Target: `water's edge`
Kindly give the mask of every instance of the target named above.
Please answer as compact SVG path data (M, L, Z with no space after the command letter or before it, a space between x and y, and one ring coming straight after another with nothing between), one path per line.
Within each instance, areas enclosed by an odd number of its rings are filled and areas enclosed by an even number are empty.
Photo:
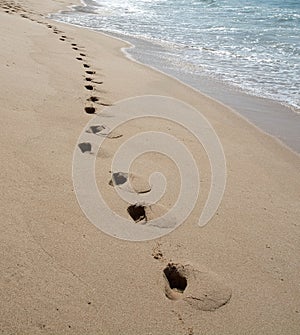
M122 49L124 55L131 60L142 64L159 71L189 86L200 93L202 93L230 107L260 129L270 135L278 139L286 146L293 151L300 154L300 114L295 112L290 108L274 100L254 96L208 77L197 75L185 74L171 70L165 67L163 62L159 62L159 57L155 58L155 53L146 54L143 50L154 50L158 47L150 42L118 34L76 25L77 27L89 29L102 33L110 37L120 39L131 46ZM68 7L72 10L76 10L76 5Z
M293 111L292 108L285 106L278 102L273 100L254 96L237 89L208 77L202 77L198 75L185 75L180 72L171 71L165 68L161 63L157 62L151 57L147 60L138 50L149 49L149 43L132 38L126 36L125 41L123 36L100 31L110 36L115 37L131 44L132 46L124 50L124 54L132 60L141 63L166 74L180 81L198 91L214 99L231 108L243 116L249 121L265 132L275 137L288 147L297 153L300 153L300 114Z

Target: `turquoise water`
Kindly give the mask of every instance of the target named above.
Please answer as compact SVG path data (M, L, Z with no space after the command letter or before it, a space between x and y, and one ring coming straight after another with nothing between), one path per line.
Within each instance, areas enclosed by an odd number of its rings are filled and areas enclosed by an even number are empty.
M292 107L294 111L299 112L300 104L300 56L300 0L266 0L262 1L254 0L219 0L86 0L82 6L75 6L72 11L67 11L52 15L54 19L114 34L134 42L136 48L129 52L141 61L145 59L151 65L159 67L170 73L174 72L178 76L187 77L188 75L211 79L238 90L262 97L274 100ZM144 47L139 48L139 40Z

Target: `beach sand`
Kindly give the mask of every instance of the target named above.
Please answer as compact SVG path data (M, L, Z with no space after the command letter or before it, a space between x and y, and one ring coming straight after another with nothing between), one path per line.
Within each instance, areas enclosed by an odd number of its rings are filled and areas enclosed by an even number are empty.
M272 137L265 134L223 105L171 78L125 58L120 50L126 43L98 33L51 21L45 16L68 5L67 1L0 1L0 30L1 46L0 59L1 171L0 252L0 329L2 334L245 334L296 334L300 332L300 289L299 285L300 249L300 158ZM143 95L159 95L173 97L189 104L201 112L213 126L223 146L227 167L227 184L220 207L208 224L201 228L196 224L208 194L210 182L210 169L204 151L186 129L178 125L154 121L150 125L146 118L121 127L116 131L122 137L107 138L102 149L97 155L96 174L98 186L111 208L120 215L128 217L126 202L119 199L111 185L110 164L116 148L132 135L148 129L168 132L182 140L194 155L201 172L201 194L192 213L180 227L160 239L143 242L134 242L117 239L102 232L87 219L77 202L72 179L72 160L78 137L93 116L85 112L85 107L93 107L100 117L107 106L123 99ZM157 167L166 174L169 184L161 203L167 211L176 200L180 180L173 161L150 152L134 166L134 173L139 175L137 186L144 190L149 173ZM99 97L97 102L87 101L92 97Z

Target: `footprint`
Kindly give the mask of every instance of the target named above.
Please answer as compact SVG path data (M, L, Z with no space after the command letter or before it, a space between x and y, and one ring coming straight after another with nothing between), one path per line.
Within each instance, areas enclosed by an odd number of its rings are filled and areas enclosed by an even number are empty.
M143 205L136 204L134 205L130 205L127 210L127 211L133 220L137 223L142 222L146 223L147 222L147 218L145 208Z
M66 40L63 38L59 38L59 40L64 41Z
M91 85L85 85L85 88L88 90L92 90L95 88Z
M86 64L84 64L82 65L86 68L90 68L90 65Z
M89 77L85 78L86 81L92 81L92 78L87 78Z
M87 70L86 73L92 75L90 74L95 74L96 72L95 71Z
M185 265L173 263L169 263L163 271L163 275L165 280L165 295L171 300L182 300L197 310L208 311L213 311L228 303L232 295L231 289L214 273L198 269L189 264Z
M95 114L96 110L94 107L88 106L90 107L85 107L85 112L88 114Z
M53 28L53 33L58 34L62 32L59 30L60 29L55 28Z
M86 153L87 152L91 153L91 149L92 149L91 143L87 142L82 142L84 143L79 143L78 146L82 153Z
M166 286L166 290L165 292L167 297L172 300L176 300L180 299L187 286L187 280L186 275L180 266L170 263L169 263L167 267L164 269L164 277L167 281Z
M70 44L73 46L77 46L77 44L75 43Z
M78 48L76 47L71 48L74 50L78 50Z
M128 173L118 172L112 174L112 178L110 182L109 181L109 185L114 186L118 186L123 184L127 182L128 180Z
M130 206L126 209L131 218L137 223L144 225L146 224L150 226L154 226L158 228L165 229L170 229L175 227L178 223L175 217L169 217L165 218L162 216L168 212L167 208L163 206L156 203L150 205L142 203L137 203ZM141 218L138 214L142 212L146 214ZM156 222L152 220L157 219Z
M81 53L80 52L80 56L85 57L86 55L87 54Z
M77 60L81 61L84 60L80 57L76 57Z
M101 125L98 125L94 126L89 126L91 127L87 130L85 131L88 133L96 134L96 135L98 134L105 129L105 127Z
M86 100L88 101L95 102L99 101L99 98L94 96L91 96L91 97Z

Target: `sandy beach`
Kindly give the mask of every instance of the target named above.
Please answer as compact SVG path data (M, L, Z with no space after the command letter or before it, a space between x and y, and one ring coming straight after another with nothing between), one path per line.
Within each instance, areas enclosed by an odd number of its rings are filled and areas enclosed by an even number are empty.
M49 0L42 2L37 0L19 1L0 0L0 32L1 46L0 59L1 171L0 252L0 334L182 334L186 335L209 334L298 334L300 330L300 157L222 104L161 73L127 59L121 50L127 43L96 32L52 21L46 15L65 8L71 2ZM129 219L128 204L118 196L112 183L111 164L115 151L127 140L136 134L149 130L167 133L174 136L190 150L201 172L201 193L189 217L175 230L158 239L141 242L126 241L108 235L90 222L78 204L72 177L74 149L85 155L86 147L76 148L79 135L85 131L87 124L96 114L104 125L114 118L111 108L121 100L144 95L156 95L175 98L191 106L207 118L220 139L226 159L227 173L225 192L218 210L203 228L196 225L209 193L211 172L206 152L186 128L168 121L141 119L121 125L111 136L107 136L100 151L96 155L96 173L97 185L110 208L120 216ZM172 208L180 191L180 177L175 163L162 155L152 152L141 156L133 166L132 172L136 177L136 188L146 193L149 174L158 169L165 175L168 184L165 194L150 214L155 218Z

